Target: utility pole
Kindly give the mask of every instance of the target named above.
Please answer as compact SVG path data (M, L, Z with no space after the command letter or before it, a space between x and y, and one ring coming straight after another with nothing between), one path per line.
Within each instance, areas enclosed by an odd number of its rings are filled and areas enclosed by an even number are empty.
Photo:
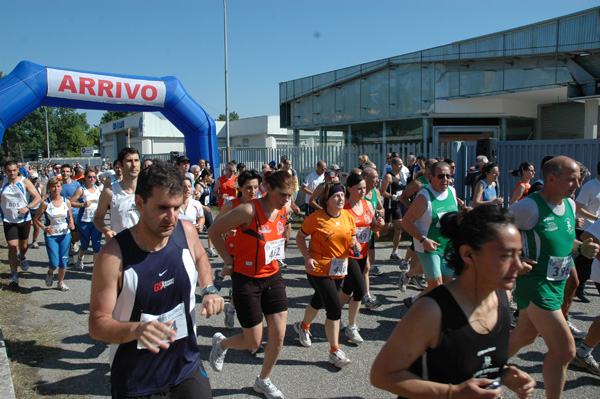
M44 107L45 117L46 134L47 142L47 155L48 159L50 159L50 155L49 138L49 131L47 113L47 107Z
M229 121L228 94L228 75L227 52L227 29L226 6L226 0L223 0L224 12L224 42L225 64L225 104L226 108L225 112L226 118L226 158L227 162L230 162L230 144Z

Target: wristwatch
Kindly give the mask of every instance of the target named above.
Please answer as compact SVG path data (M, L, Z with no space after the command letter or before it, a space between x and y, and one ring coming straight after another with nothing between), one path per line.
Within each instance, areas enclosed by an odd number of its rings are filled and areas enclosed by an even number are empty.
M229 270L233 269L233 264L226 264L225 263L224 268Z
M209 285L202 289L200 294L201 296L201 301L205 295L210 294L218 294L218 290L213 286L211 285Z

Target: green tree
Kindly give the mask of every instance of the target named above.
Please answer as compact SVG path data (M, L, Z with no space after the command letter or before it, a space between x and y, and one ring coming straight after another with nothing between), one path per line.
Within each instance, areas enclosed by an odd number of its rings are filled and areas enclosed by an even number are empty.
M124 118L125 117L130 115L135 114L135 112L115 111L106 111L103 115L100 121L100 124L102 124L110 122L115 120Z
M237 112L233 111L229 113L229 119L230 121L239 119L239 116ZM226 115L224 114L219 114L217 121L226 121Z

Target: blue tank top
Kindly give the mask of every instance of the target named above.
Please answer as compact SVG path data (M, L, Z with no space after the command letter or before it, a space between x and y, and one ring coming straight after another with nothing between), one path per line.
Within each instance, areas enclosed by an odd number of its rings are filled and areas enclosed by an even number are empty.
M115 237L121 249L123 264L123 286L118 296L113 315L116 320L137 322L159 317L159 321L175 320L172 326L177 332L177 337L167 350L161 349L158 354L153 354L145 349L140 349L137 341L111 345L111 383L118 393L127 396L144 396L159 392L176 385L186 379L201 366L200 354L197 342L195 316L195 288L198 274L181 223L178 223L166 246L158 251L150 253L138 248L128 228Z

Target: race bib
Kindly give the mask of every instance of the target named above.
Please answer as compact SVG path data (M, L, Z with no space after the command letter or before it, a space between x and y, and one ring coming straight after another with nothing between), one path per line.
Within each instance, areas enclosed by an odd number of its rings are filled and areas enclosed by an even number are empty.
M171 321L173 322L169 327L176 332L175 340L179 340L188 336L188 330L187 321L185 315L185 307L183 303L181 303L171 310L161 315L155 315L142 313L139 321L144 322L157 321L163 323ZM146 349L147 347L138 340L137 345L137 349ZM164 338L163 342L170 343L170 340ZM151 345L157 347L159 344L153 344Z
M68 225L66 224L61 224L59 225L55 225L54 228L54 232L52 235L52 236L56 236L66 234L68 230Z
M17 209L17 210L21 208L20 203L16 202L8 202L8 208L13 209Z
M348 262L347 258L342 260L342 259L333 258L331 264L329 272L330 277L331 276L343 276L347 275Z
M368 227L356 227L355 231L357 240L360 244L366 243L369 241L370 235L370 226L366 226Z
M264 247L265 253L265 264L270 264L274 259L280 260L285 259L285 237L277 240L266 242Z
M547 274L546 279L552 281L561 281L567 279L569 276L572 265L572 259L570 256L566 257L557 257L551 256L548 263Z

